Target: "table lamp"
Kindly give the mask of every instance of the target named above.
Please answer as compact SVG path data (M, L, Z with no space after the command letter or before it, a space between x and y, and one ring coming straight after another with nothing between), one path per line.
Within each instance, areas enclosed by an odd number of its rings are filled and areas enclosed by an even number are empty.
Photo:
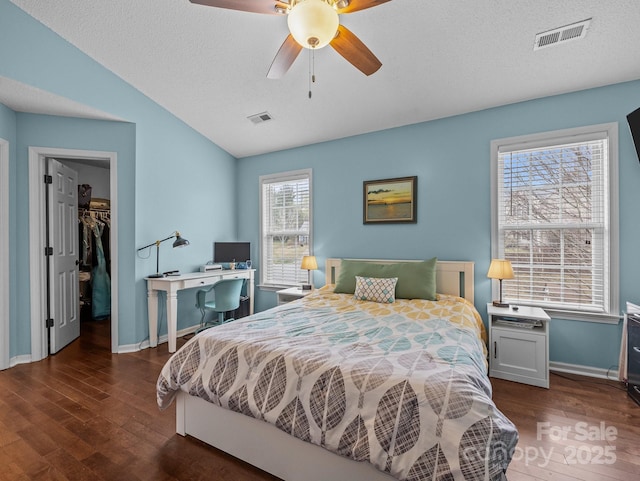
M311 270L318 270L317 262L315 256L303 256L301 263L301 269L308 270L308 284L303 284L302 287L303 290L310 290L314 287L311 278Z
M183 238L177 230L169 236L161 240L158 240L146 246L142 247L137 250L138 252L147 248L151 247L155 245L156 247L156 273L146 277L153 278L160 278L165 276L159 272L159 247L161 243L173 238L177 239L173 243L173 248L180 247L189 245L189 241Z
M500 283L499 290L500 297L499 301L493 301L493 305L497 307L509 307L509 303L504 303L502 299L502 279L514 279L514 274L513 269L510 261L503 259L492 259L487 276L489 279L498 279Z

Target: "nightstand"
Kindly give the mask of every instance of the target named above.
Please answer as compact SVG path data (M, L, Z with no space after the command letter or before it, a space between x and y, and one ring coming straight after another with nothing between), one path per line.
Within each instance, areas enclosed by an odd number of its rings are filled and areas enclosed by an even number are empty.
M303 290L299 287L293 287L277 291L277 304L280 305L302 298L310 294L313 290Z
M489 376L541 387L549 388L549 326L550 318L544 310L536 307L520 306L515 311L512 306L505 308L496 307L488 302L487 309L489 320ZM516 326L517 321L523 321L538 324L530 328Z

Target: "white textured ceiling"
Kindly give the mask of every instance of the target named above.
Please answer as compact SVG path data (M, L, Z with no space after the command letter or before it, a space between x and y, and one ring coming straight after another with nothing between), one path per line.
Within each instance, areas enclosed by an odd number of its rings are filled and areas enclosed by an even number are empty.
M11 1L237 158L445 117L501 105L640 78L640 2L636 0L397 0L340 17L340 22L358 36L382 62L383 68L368 78L328 47L315 52L315 83L309 100L308 55L305 49L282 80L270 80L265 77L272 60L288 33L285 17L219 9L192 4L187 0L11 0ZM589 18L593 18L586 38L533 52L535 34ZM254 125L247 117L268 110L274 120Z
M97 119L122 121L123 119L118 117L84 105L42 90L5 77L0 77L0 103L9 107L15 111L51 115Z

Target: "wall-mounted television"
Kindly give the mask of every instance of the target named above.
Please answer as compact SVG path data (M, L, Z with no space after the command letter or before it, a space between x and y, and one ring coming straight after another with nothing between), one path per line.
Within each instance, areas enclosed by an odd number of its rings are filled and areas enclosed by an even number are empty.
M640 108L627 115L627 119L634 143L637 155L640 161Z
M214 242L213 249L213 259L214 263L243 262L250 259L250 242Z

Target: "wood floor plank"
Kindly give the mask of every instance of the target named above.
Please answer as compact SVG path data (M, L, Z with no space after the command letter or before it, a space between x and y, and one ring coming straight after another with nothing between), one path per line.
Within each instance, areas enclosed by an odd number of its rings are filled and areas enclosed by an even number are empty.
M273 477L195 439L175 435L175 412L172 407L160 413L156 404L155 384L162 366L170 356L165 345L129 354L110 354L109 320L82 325L83 335L59 353L40 362L22 365L0 372L0 480L107 481L115 480L174 481L212 480L221 481L278 481ZM508 481L626 481L637 478L640 468L640 407L629 399L619 383L571 375L551 374L550 390L492 378L493 397L498 407L518 427L520 439L507 473ZM601 423L616 429L615 439L584 439L581 428L599 429ZM566 436L557 439L549 431L566 431ZM609 450L609 458L597 458L599 451ZM186 341L179 338L178 347Z
M88 467L76 458L63 449L61 449L53 453L49 454L46 458L49 464L71 481L88 481L105 480L101 473L97 473Z
M10 464L17 466L22 473L28 477L32 477L37 473L47 468L48 464L44 458L38 454L36 450L23 439L22 438L17 441L3 447L2 453L10 462Z

